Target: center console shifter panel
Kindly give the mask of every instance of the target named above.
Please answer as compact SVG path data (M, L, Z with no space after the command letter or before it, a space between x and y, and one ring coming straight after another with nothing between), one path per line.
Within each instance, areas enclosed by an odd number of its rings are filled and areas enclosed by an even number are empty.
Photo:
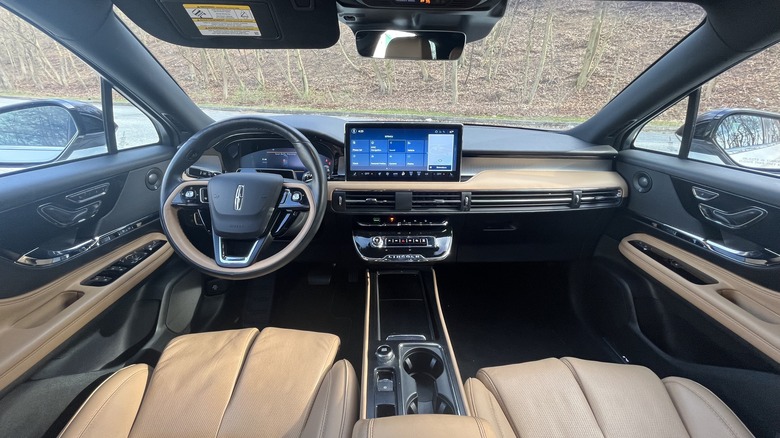
M353 241L355 248L362 259L371 262L399 263L420 262L430 262L444 260L450 253L453 239L452 230L447 219L442 217L419 217L372 216L357 219L353 228Z
M402 415L425 414L443 414L466 415L457 366L454 361L443 321L441 320L435 286L434 272L430 269L420 270L392 270L371 272L368 305L366 356L364 360L364 377L363 392L365 411L362 418L375 418Z

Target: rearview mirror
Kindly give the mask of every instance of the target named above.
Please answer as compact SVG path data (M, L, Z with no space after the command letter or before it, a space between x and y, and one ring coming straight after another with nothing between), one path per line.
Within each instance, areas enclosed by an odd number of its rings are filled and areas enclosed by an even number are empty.
M389 30L385 31L356 31L356 39L357 51L361 56L382 59L421 60L456 60L460 58L466 41L465 34L460 32L436 31L408 31Z

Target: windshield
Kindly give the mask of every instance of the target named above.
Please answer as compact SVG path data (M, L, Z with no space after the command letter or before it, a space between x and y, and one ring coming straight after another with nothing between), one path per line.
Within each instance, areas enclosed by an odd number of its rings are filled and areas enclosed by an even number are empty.
M179 47L159 40L146 34L136 26L131 27L188 94L202 107L227 107L269 112L332 113L373 118L435 119L559 129L576 125L594 114L638 75L702 21L705 14L698 6L684 3L628 2L593 2L549 0L530 1L510 0L505 15L485 39L467 44L459 61L412 61L367 59L358 56L352 31L342 23L340 40L335 46L322 50L217 50Z

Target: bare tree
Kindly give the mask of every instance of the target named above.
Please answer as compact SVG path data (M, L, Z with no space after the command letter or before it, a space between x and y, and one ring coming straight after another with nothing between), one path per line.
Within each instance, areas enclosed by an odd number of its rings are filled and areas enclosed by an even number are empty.
M594 16L580 71L576 83L576 88L578 92L584 89L597 66L597 55L601 38L602 30L605 17L606 3L602 3L595 6Z
M554 12L551 6L548 10L545 27L545 32L540 56L535 77L528 94L527 104L532 104L541 81L549 49L551 44L553 29L553 22Z

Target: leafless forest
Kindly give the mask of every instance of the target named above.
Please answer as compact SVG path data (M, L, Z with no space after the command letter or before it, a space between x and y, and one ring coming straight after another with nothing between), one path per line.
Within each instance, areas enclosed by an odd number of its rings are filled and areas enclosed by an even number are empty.
M249 107L257 110L308 109L354 113L373 112L494 117L565 122L580 120L592 115L642 71L703 20L704 14L697 6L677 3L591 2L576 0L510 0L505 16L486 39L468 44L460 61L426 62L369 60L357 56L351 31L342 25L341 40L327 50L210 50L179 47L154 39L129 22L132 29L195 101L207 105ZM83 99L97 99L98 89L94 74L80 60L7 12L0 10L0 94L28 96L64 96ZM780 111L780 70L777 66L779 47L775 47L704 86L703 108L746 106L773 111Z

